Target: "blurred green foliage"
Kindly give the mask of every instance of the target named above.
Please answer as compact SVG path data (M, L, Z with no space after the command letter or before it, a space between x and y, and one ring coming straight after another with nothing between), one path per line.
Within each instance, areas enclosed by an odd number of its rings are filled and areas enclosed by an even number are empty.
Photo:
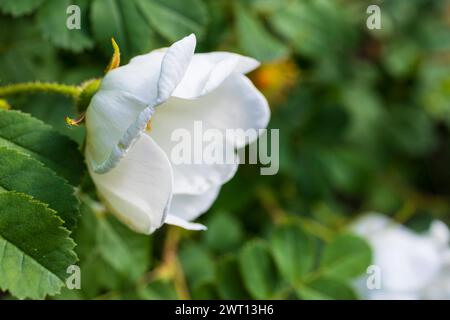
M354 278L364 273L371 260L371 250L363 240L347 233L348 224L360 213L378 210L421 231L433 217L449 222L450 160L450 2L443 0L394 0L390 1L328 0L100 0L87 1L33 0L26 1L0 0L0 84L36 80L76 83L102 75L112 51L110 40L113 36L121 48L123 64L136 55L167 45L192 31L198 36L198 52L225 50L249 55L274 66L265 76L257 70L251 76L257 85L262 76L269 77L260 87L263 92L278 89L278 99L271 100L272 116L270 128L280 128L280 172L274 176L260 176L257 165L243 165L234 179L224 186L219 198L211 210L200 219L209 229L205 232L190 232L166 226L150 237L134 234L110 216L90 205L95 195L88 177L84 177L83 188L90 191L83 200L80 222L74 232L82 275L82 290L64 290L60 298L149 299L202 298L242 299L356 299L351 284ZM13 107L32 114L81 144L84 136L83 128L68 128L63 121L65 115L75 116L75 107L66 98L38 95L7 100ZM82 11L82 30L68 30L65 26L68 4L78 4ZM366 7L371 4L379 4L382 16L382 29L368 30ZM299 74L295 81L288 81L290 72ZM284 68L280 78L276 68Z

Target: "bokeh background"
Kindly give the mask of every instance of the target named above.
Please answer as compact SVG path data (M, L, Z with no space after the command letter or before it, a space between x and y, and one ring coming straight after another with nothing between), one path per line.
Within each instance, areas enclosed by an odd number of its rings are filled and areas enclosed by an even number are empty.
M83 178L82 215L75 236L82 275L82 290L65 290L59 298L149 299L250 298L265 299L358 298L352 287L354 279L364 273L371 260L371 251L363 240L347 234L348 226L355 218L368 211L380 212L419 232L427 229L435 217L449 224L450 157L450 1L440 0L136 0L20 0L0 0L0 84L36 80L78 84L93 77L101 77L112 53L110 40L113 36L121 48L123 64L136 55L167 45L194 31L198 40L197 52L221 50L237 52L260 59L263 65L249 76L269 100L272 112L270 128L280 128L280 172L274 176L261 176L257 165L242 165L234 179L225 185L214 207L199 220L210 228L205 232L192 232L165 226L150 237L135 234L100 209L88 177ZM28 112L50 124L83 145L84 127L67 127L63 116L76 116L75 105L65 97L35 95L8 100L13 107ZM81 31L68 30L66 8L75 3L82 9ZM375 3L381 7L381 29L369 30L366 25L367 6Z

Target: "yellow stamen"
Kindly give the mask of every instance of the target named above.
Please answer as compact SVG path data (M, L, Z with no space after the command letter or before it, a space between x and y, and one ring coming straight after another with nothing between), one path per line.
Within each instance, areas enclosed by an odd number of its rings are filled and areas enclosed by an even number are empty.
M65 121L68 125L73 126L77 126L83 122L85 118L85 113L82 113L79 118L73 119L67 116L65 117Z

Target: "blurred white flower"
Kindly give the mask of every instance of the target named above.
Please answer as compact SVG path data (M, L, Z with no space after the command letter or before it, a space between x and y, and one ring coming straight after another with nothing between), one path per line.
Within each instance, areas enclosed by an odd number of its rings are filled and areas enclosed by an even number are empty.
M419 234L414 232L383 215L372 213L361 217L352 227L354 232L366 238L373 248L374 256L373 264L379 267L381 279L381 288L369 290L366 284L367 277L362 277L356 284L356 288L360 295L364 299L450 299L450 252L449 245L450 233L448 227L441 221L433 221L428 232L423 234Z
M97 188L98 193L106 205L117 217L136 231L149 234L164 223L174 224L190 229L204 229L203 225L190 222L208 209L216 198L222 185L235 174L238 164L173 164L169 158L172 146L171 131L182 128L192 132L194 121L202 121L204 127L219 129L261 129L266 127L270 117L267 101L244 74L258 67L259 63L254 59L227 52L216 52L194 55L196 40L193 34L175 43L169 48L156 50L144 55L135 57L126 65L108 72L102 82L99 90L92 99L86 113L87 140L85 152L89 171ZM241 148L248 142L240 135L226 142L228 148Z

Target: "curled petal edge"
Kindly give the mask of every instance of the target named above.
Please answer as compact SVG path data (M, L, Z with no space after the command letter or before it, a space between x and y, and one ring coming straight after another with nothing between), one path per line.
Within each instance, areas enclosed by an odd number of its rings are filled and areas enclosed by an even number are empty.
M163 59L161 71L159 76L161 83L158 83L158 95L155 102L147 106L144 110L140 112L136 120L128 128L120 140L113 148L107 159L100 164L93 163L93 168L94 172L100 174L105 173L114 168L124 156L133 144L140 136L144 130L147 124L150 120L157 106L163 104L170 96L170 92L176 89L176 84L181 81L188 67L194 53L196 42L195 34L191 34L172 45L167 51ZM170 69L170 63L175 63L176 71ZM178 63L177 56L179 57L182 63Z

